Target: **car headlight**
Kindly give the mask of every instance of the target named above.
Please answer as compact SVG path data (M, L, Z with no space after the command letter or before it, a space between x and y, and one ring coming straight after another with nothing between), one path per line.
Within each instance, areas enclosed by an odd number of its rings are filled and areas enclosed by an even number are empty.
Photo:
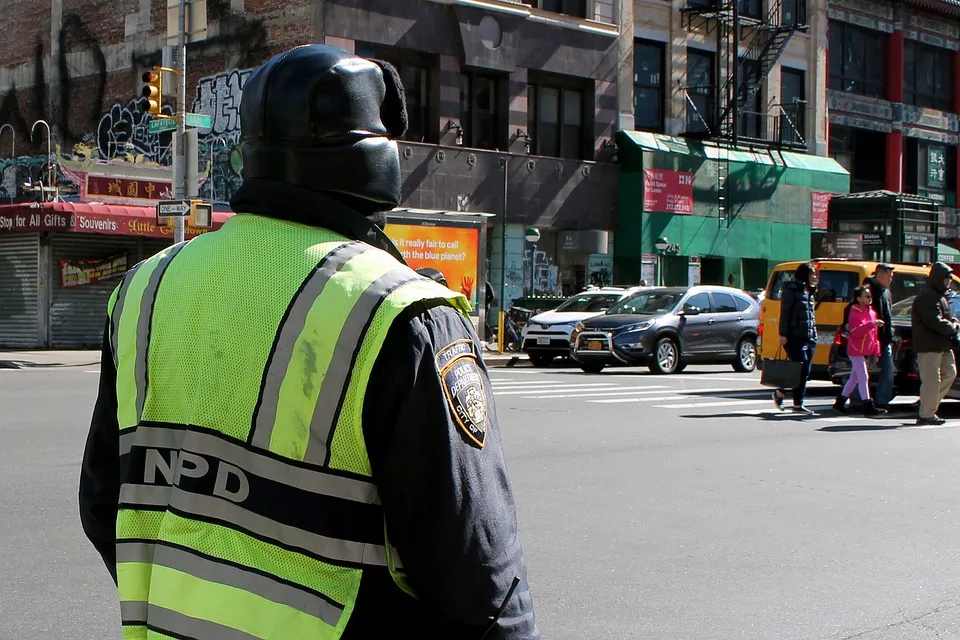
M623 327L618 330L619 334L637 332L644 331L650 329L654 324L653 320Z
M583 332L584 328L582 322L577 322L571 334L571 343L575 345L579 334Z

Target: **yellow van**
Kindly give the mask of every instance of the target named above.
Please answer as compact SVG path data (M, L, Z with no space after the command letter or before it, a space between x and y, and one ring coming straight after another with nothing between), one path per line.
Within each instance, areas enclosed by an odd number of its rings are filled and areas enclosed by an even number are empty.
M828 368L831 347L837 330L842 322L844 308L852 299L853 292L865 279L873 274L878 263L858 261L816 259L809 261L817 270L819 280L815 316L818 333L818 342L812 363L812 378L829 379ZM778 264L771 273L762 303L759 329L760 363L765 359L775 357L779 347L779 328L781 291L784 284L791 279L797 267L806 261L797 261ZM894 264L895 274L890 291L893 304L915 295L929 273L929 266Z

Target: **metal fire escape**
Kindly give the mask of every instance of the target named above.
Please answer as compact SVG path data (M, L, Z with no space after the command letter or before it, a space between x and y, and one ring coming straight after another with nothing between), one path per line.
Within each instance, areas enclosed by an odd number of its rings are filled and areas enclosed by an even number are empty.
M684 27L689 30L699 30L709 35L715 31L717 43L716 59L714 65L715 87L721 87L712 101L713 113L703 114L693 105L694 111L704 126L706 137L737 147L738 143L740 114L755 97L794 33L807 30L805 0L770 0L766 15L761 18L750 17L742 10L747 7L749 0L688 0L688 5L681 10ZM781 112L776 117L797 135L793 124L796 119L778 104ZM688 104L694 105L688 93Z
M684 87L685 98L688 106L687 135L714 140L720 148L717 160L718 226L730 223L729 151L741 145L740 123L745 109L754 99L794 33L807 30L806 0L768 0L767 12L749 10L751 0L687 0L687 5L681 10L683 25L689 31L700 31L708 36L715 32L717 45L714 63L712 88L720 87L700 109L689 90L696 89L703 96L702 88ZM776 104L777 114L767 118L767 137L759 142L764 146L806 146L797 123L802 121L803 103L789 105ZM753 147L758 136L744 136ZM762 114L750 114L762 120Z

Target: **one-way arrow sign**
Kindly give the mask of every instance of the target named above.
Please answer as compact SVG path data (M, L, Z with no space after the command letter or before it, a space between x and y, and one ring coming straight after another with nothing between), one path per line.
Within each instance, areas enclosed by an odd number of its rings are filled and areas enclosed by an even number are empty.
M184 217L189 215L191 207L189 200L169 200L167 201L159 201L157 204L157 217Z

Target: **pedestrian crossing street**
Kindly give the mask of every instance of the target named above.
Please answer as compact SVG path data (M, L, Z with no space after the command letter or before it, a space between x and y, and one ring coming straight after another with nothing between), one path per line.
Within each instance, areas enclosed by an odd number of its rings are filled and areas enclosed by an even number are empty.
M799 417L789 409L790 399L786 401L786 411L778 411L773 404L770 389L760 386L758 374L715 373L686 373L669 376L659 376L637 371L603 373L595 375L564 369L515 369L495 368L490 371L491 384L499 405L526 405L533 409L561 404L567 407L588 406L598 409L604 406L626 406L677 411L682 415L715 414L719 417L756 416L785 419ZM843 417L831 411L837 386L825 381L811 381L806 405L819 415L804 419L823 422L847 422L863 418L855 414ZM911 416L902 412L886 418L902 422ZM916 398L898 398L897 403L911 404ZM944 428L960 425L953 422L943 426L918 428Z

